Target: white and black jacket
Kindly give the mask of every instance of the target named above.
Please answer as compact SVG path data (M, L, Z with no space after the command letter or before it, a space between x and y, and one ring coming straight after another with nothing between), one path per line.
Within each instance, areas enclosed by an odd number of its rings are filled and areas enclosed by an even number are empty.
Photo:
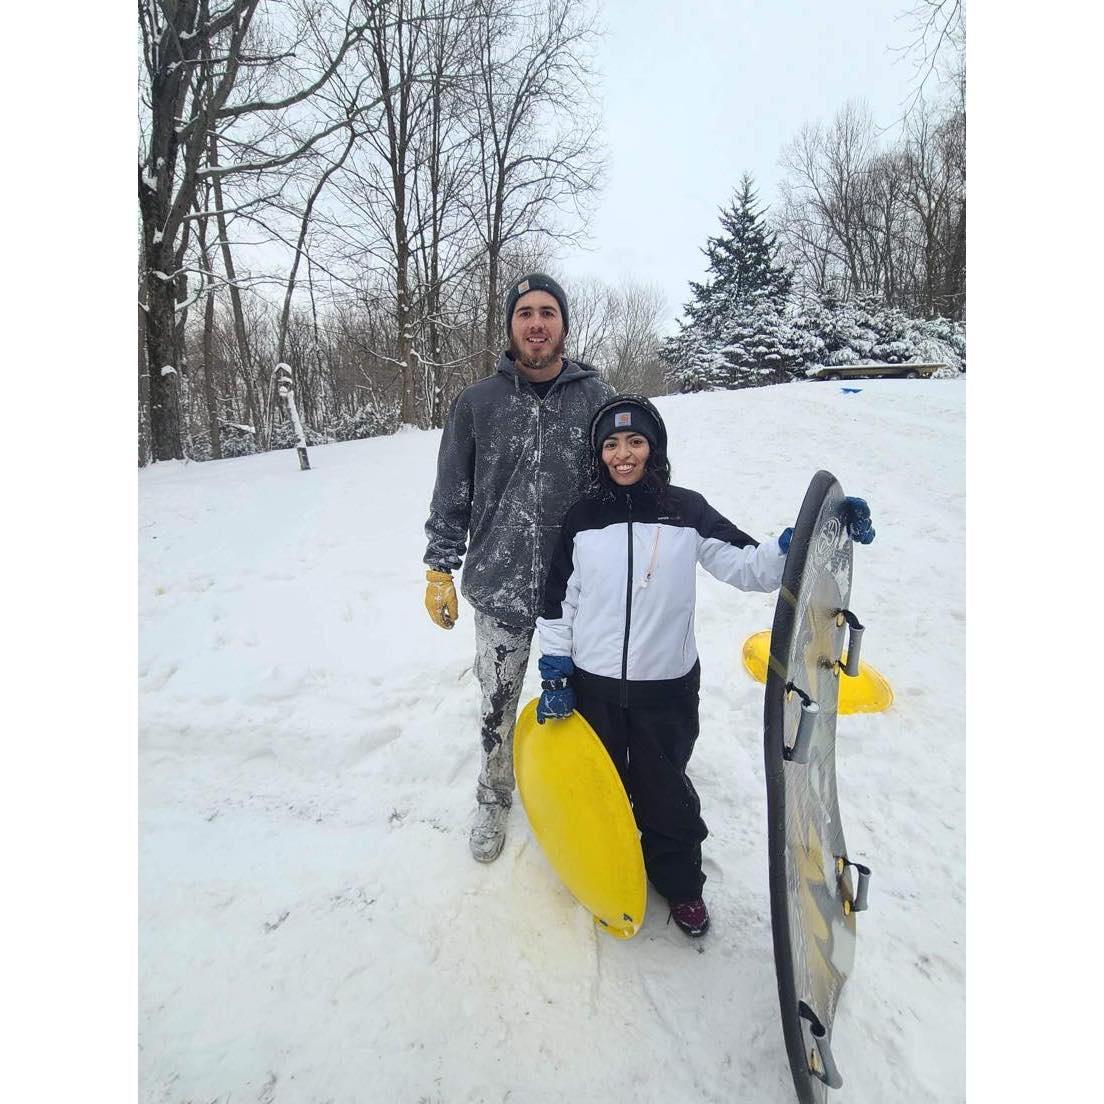
M634 487L578 501L567 511L549 571L542 614L537 623L542 654L571 656L576 669L575 678L595 693L626 706L662 701L668 694L697 689L699 667L694 630L697 563L720 580L743 590L769 592L780 587L786 558L775 538L761 545L715 510L698 492L671 486L661 501Z

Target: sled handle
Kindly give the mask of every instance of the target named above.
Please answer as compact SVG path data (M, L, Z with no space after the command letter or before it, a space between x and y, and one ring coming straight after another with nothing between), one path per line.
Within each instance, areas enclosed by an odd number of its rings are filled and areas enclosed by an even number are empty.
M841 627L845 622L849 629L846 658L846 662L841 661L841 666L844 673L851 677L858 677L860 666L859 662L861 645L864 627L850 610L839 610L836 617L837 625Z
M809 1050L808 1072L831 1088L837 1089L843 1086L843 1080L835 1063L825 1027L805 1001L799 1001L799 1014L804 1022L812 1039L812 1045Z
M853 868L857 874L857 882L853 900L844 902L844 909L845 915L855 912L865 911L868 907L868 895L871 872L870 868L862 864L854 862L845 857L839 857L837 861L837 874L841 879L847 866Z
M786 760L804 764L808 761L815 725L820 709L819 705L804 692L791 682L786 684L786 690L797 694L801 699L801 713L797 733L792 747L783 749L783 756Z

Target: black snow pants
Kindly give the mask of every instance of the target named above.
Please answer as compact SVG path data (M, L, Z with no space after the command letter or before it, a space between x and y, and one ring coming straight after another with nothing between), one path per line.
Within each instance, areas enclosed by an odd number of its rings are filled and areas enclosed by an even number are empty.
M656 890L672 903L700 898L706 877L702 871L701 843L709 833L701 817L700 800L685 771L699 732L698 697L696 689L667 699L661 704L623 707L591 693L581 680L574 681L577 708L598 734L616 766L630 798L641 839L646 872Z

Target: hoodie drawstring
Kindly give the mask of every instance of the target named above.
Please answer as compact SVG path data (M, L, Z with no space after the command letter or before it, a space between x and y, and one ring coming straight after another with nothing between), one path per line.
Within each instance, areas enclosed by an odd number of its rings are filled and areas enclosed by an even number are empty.
M641 588L647 588L654 573L657 561L658 547L660 536L661 527L657 524L650 561L641 582Z

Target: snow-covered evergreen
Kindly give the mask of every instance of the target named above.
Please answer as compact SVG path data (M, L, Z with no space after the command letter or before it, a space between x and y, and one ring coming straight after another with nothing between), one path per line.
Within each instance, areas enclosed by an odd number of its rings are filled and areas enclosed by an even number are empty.
M909 317L903 311L872 298L844 300L830 293L794 292L792 272L779 262L777 237L768 228L750 176L745 175L731 205L720 212L722 233L709 239L704 252L709 259L709 277L704 283L691 282L691 297L678 333L666 341L661 354L672 383L682 392L740 388L800 379L822 367L877 363L941 362L948 366L948 376L965 369L965 323L939 318L927 320Z
M802 334L789 321L785 302L765 294L754 294L737 306L718 328L721 354L727 366L727 387L733 388L787 382L791 379L790 369L801 364Z
M686 321L679 334L667 342L662 355L681 391L739 387L781 382L790 378L788 368L800 363L800 354L785 310L792 283L792 272L777 262L778 246L775 235L766 225L750 175L745 174L731 204L720 211L721 234L711 237L703 251L709 260L707 280L703 283L691 282L692 299L685 306Z
M873 298L842 300L831 294L806 293L801 299L792 303L789 314L793 327L802 337L803 356L800 362L807 374L823 366L843 366L867 363L891 364L924 363L944 363L950 376L965 369L965 323L941 318L927 320L914 318Z
M776 263L778 248L776 236L766 225L750 175L745 174L730 206L721 209L720 218L723 234L709 238L703 251L709 260L709 277L705 283L691 282L692 298L685 308L690 321L708 327L722 324L742 308L766 301L780 305L786 300L792 285L792 272Z

